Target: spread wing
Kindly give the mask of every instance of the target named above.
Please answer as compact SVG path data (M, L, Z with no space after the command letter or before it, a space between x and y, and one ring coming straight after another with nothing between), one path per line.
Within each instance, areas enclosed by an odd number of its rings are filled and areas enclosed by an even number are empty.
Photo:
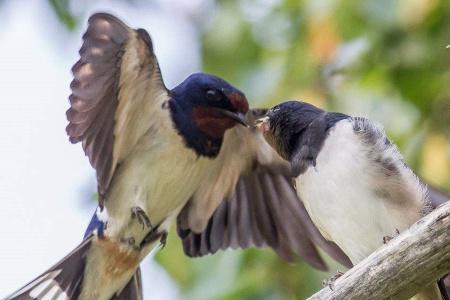
M182 240L185 253L190 256L202 256L225 248L271 247L282 257L289 261L293 261L297 255L301 256L318 269L326 269L326 265L319 254L316 245L318 245L334 258L345 265L350 266L350 262L343 252L335 245L325 240L311 221L302 203L297 196L291 180L291 172L289 164L280 158L276 152L267 144L261 134L255 129L249 130L238 125L226 134L222 148L208 179L201 186L181 212L177 221L178 233ZM264 115L265 110L253 110L248 113L247 118L250 125L255 119Z
M72 143L82 142L82 146L92 165L96 171L101 204L116 168L129 154L138 141L155 121L155 115L160 112L162 103L168 99L168 92L163 83L158 63L154 53L151 38L144 29L133 30L115 17L108 14L100 13L89 17L89 26L83 37L84 42L80 50L80 59L72 68L74 78L71 84L72 93L69 98L71 107L67 112L67 117L69 124L66 129Z

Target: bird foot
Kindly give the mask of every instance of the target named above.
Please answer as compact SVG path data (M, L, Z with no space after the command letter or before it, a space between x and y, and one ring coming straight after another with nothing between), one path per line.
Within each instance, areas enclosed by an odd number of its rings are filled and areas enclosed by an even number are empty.
M162 250L165 246L167 241L168 233L167 231L164 231L161 235L160 242L161 248Z
M322 282L323 286L327 286L331 289L329 290L334 290L334 284L337 279L341 277L341 276L345 273L338 270L336 271L338 272L329 279Z
M140 245L140 247L141 249L146 246L158 240L158 238L162 247L163 248L164 248L167 240L167 235L168 235L167 231L158 232L157 229L158 229L158 225L157 227L153 229L145 236Z
M400 232L397 228L395 231L396 231L394 235L392 236L386 235L388 236L383 236L383 244L386 244L391 240L400 234Z
M140 224L142 225L142 229L144 230L147 228L153 230L153 227L148 216L147 215L144 210L139 207L132 207L131 210L131 215L132 219L137 219Z

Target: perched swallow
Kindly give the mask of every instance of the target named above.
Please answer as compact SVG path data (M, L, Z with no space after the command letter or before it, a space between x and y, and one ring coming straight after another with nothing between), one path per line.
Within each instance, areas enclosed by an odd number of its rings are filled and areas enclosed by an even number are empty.
M192 257L231 247L269 246L285 259L292 260L299 254L313 265L323 269L325 265L314 244L318 245L344 264L350 263L339 248L324 239L312 223L290 182L290 167L265 141L258 131L246 127L249 121L260 115L260 111L250 111L244 94L220 78L205 74L193 74L172 90L165 88L149 34L143 29L132 29L111 15L101 13L91 16L79 59L72 69L74 77L71 87L67 132L72 143L81 142L84 150L96 172L98 184L99 206L88 227L83 242L60 262L7 299L121 299L141 299L139 263L159 242L163 243L171 221L177 218L178 231L183 241L185 252Z
M427 188L406 164L397 148L386 136L382 129L366 118L352 117L341 113L327 112L307 103L295 101L289 101L274 107L268 111L267 116L258 121L258 125L266 140L277 152L280 156L290 163L294 173L298 196L303 200L305 207L314 223L326 239L335 243L347 254L353 264L358 263L382 245L386 238L406 229L426 214L431 208L431 202L427 195ZM433 283L413 299L442 299L437 285Z

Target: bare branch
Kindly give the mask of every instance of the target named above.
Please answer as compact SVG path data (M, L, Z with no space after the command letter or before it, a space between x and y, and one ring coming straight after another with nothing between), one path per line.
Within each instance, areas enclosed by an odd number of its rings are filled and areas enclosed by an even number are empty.
M333 291L327 286L309 298L310 300L341 299L406 299L414 295L422 289L449 272L450 268L450 203L445 203L416 223L410 228L373 253L368 257L348 271L334 282Z

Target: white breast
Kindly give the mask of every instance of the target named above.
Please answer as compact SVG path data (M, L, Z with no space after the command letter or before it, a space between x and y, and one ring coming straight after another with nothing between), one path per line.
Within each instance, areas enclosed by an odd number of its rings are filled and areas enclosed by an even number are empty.
M353 263L358 262L382 245L383 236L395 234L396 229L401 231L420 218L425 203L425 192L412 172L404 166L400 156L394 146L385 144L383 139L375 146L370 146L362 140L360 135L356 134L353 128L353 120L344 120L337 123L331 130L317 158L315 167L311 167L296 179L297 191L314 222L327 239L334 241L349 256ZM400 171L398 175L387 177L381 171L382 167L371 159L374 154L383 157L389 156ZM404 187L411 188L414 197L407 199L410 195L400 193ZM371 126L370 130L375 130L377 134L385 135L371 124L365 123ZM377 193L376 189L381 186L385 193ZM408 207L407 213L404 207ZM396 197L403 199L392 199Z
M133 153L118 169L113 182L111 192L106 202L106 206L110 225L107 234L111 236L132 236L138 241L145 236L139 226L127 227L131 216L131 207L139 206L146 212L151 222L155 226L166 219L175 217L174 212L179 211L198 187L206 172L210 159L200 157L192 150L186 147L182 139L172 127L163 134L156 137L151 133L141 142Z
M136 218L132 218L132 207L138 207L145 211L153 227L160 224L159 231L168 230L169 225L197 188L207 173L210 159L199 157L190 149L186 147L182 138L171 125L155 123L157 127L152 133L152 127L139 141L135 148L116 170L105 203L105 208L100 217L108 225L103 234L108 237L103 243L94 241L88 255L83 286L83 299L109 299L114 291L120 291L128 282L136 270L138 265L136 261L128 264L121 263L138 254L138 261L146 256L156 243L151 244L139 251L134 246L138 245L151 230L138 222ZM118 274L111 275L110 268Z

